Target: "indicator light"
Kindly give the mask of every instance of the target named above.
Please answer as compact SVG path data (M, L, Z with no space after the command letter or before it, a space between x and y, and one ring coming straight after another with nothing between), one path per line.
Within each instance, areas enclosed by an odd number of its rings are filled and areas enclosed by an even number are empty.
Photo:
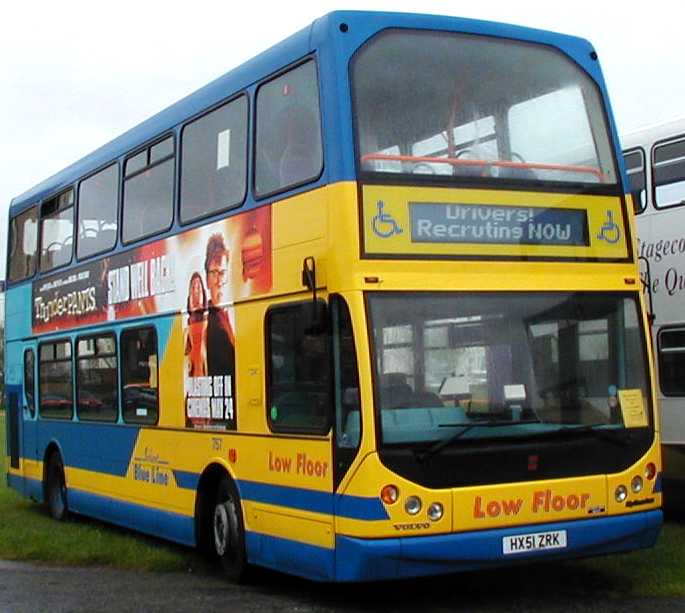
M399 491L397 487L393 485L387 485L382 488L380 495L381 500L386 504L394 504L398 500L399 496Z
M646 465L644 473L645 478L649 479L647 480L652 480L655 476L657 471L656 469L656 465L651 462Z

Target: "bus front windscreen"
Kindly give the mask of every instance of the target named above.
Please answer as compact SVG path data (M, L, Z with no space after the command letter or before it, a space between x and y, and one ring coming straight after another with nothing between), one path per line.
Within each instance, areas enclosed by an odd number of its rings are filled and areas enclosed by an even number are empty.
M381 428L380 445L440 451L442 446L456 447L500 440L508 444L525 439L545 440L573 432L608 438L651 426L645 343L640 324L638 303L635 296L612 293L395 293L369 293L368 302L371 321L376 407Z
M480 36L423 31L391 30L377 35L358 52L352 64L352 83L355 108L359 170L365 178L399 176L406 180L430 180L450 184L481 183L489 181L528 184L542 182L617 185L617 175L599 87L579 65L553 47Z

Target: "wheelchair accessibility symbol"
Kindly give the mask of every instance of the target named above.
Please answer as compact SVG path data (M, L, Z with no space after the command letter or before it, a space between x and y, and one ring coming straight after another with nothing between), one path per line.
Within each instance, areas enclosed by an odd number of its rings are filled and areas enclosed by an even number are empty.
M604 222L597 237L597 239L605 241L611 244L617 243L620 239L621 235L620 229L613 219L613 212L607 209L607 218Z
M377 203L377 213L372 220L372 224L373 232L378 236L382 238L388 238L396 234L400 234L404 231L401 228L390 214L383 211L385 204L384 202L379 200Z

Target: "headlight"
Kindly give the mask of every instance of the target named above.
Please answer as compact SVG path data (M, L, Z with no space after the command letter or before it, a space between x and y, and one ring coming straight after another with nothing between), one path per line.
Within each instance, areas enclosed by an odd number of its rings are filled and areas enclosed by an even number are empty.
M627 498L628 494L627 488L623 485L620 485L616 488L615 493L615 497L616 501L620 503L624 502Z
M416 515L420 511L422 507L422 503L420 498L416 496L411 496L406 499L405 504L405 509L408 514L412 515Z
M641 476L637 475L631 480L631 488L634 493L639 493L643 488L643 480Z
M434 502L430 504L427 513L428 516L431 521L436 521L440 520L443 516L444 510L442 504L438 502Z

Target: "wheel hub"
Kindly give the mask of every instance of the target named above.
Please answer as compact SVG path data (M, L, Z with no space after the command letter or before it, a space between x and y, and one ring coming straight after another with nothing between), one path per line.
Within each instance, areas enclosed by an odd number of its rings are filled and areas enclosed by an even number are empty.
M229 547L229 520L227 507L227 503L225 502L216 505L214 515L214 540L216 553L220 556L223 556Z

